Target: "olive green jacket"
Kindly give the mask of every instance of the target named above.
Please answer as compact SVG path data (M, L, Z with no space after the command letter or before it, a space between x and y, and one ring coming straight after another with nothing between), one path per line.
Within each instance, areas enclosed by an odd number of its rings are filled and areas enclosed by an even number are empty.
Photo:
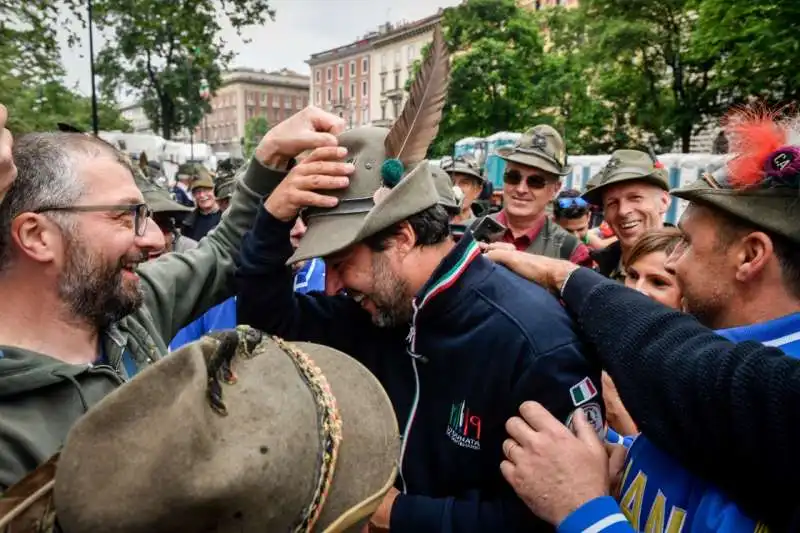
M170 253L142 265L138 270L144 292L144 302L140 308L102 332L101 341L110 365L79 365L67 364L44 355L8 346L0 346L0 493L58 451L75 421L92 405L123 383L128 377L122 362L122 353L127 350L140 369L167 355L169 343L178 331L213 306L232 296L232 279L242 236L252 226L259 203L273 190L284 174L271 171L254 161L247 169L220 224L193 249L183 253Z

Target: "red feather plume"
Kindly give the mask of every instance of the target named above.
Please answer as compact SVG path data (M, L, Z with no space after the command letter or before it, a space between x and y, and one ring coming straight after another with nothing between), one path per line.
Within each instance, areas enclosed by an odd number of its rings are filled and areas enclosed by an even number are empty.
M786 129L777 119L776 113L763 108L744 108L733 111L725 120L724 129L730 143L730 152L737 155L727 163L729 185L735 188L751 188L760 185L765 176L765 164L769 156L774 152L787 144L787 134Z

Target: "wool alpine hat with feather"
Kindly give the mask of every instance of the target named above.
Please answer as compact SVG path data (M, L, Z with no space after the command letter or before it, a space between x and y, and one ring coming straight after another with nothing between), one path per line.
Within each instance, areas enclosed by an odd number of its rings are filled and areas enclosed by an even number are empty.
M343 250L354 244L437 204L439 198L426 157L427 150L438 132L449 80L449 55L439 27L436 27L428 55L409 90L409 98L391 129L365 127L349 130L338 136L339 144L348 150L347 160L356 166L347 188L339 191L323 191L339 197L339 204L332 208L306 208L302 214L307 230L289 263L293 263L315 257L324 257Z
M11 531L34 531L17 526L53 523L53 510L63 533L157 533L210 532L223 533L360 531L395 482L400 436L391 401L376 378L356 360L331 348L307 343L291 344L242 325L237 329L214 333L163 358L92 407L71 429L61 454L8 490L0 501L0 532L11 515ZM27 496L39 494L32 502Z
M754 226L774 233L796 243L800 243L797 220L800 215L800 132L798 119L778 120L773 113L759 109L745 109L736 111L727 118L724 130L730 142L731 152L735 155L716 171L704 173L701 178L688 186L670 191L673 196L719 210Z

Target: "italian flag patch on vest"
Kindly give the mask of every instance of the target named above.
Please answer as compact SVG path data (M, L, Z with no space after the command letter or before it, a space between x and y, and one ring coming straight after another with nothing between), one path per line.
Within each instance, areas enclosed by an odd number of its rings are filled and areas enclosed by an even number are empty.
M574 405L579 406L593 398L597 395L597 390L589 377L587 377L578 383L570 388L570 394Z

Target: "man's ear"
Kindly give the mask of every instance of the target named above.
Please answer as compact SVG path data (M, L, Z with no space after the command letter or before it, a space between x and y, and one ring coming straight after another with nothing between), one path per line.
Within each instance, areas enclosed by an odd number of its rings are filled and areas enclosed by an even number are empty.
M404 257L410 253L416 245L417 239L415 232L408 221L404 221L400 226L399 232L390 239L393 241L393 246L397 251L401 257Z
M736 273L736 279L741 282L748 282L759 276L767 266L770 260L774 255L774 248L771 240L764 232L752 232L742 237L737 246L736 258L738 262Z
M670 194L666 191L660 191L659 206L659 212L661 216L665 215L670 205L671 201Z
M60 256L63 246L61 233L59 227L44 215L27 212L17 216L11 223L11 235L12 241L17 248L18 253L25 256L31 260L42 263L51 262Z

